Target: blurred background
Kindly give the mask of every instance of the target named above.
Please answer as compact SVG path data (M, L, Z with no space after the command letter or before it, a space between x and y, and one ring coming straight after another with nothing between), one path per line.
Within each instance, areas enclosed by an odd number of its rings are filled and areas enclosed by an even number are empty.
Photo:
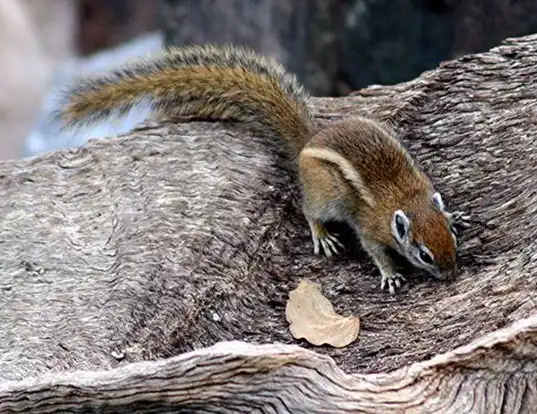
M199 43L233 43L251 46L260 53L274 56L298 76L315 96L341 96L371 84L393 84L412 79L424 71L435 68L440 62L468 53L486 51L507 37L537 33L537 1L533 0L80 0L0 0L0 159L10 159L36 155L50 150L81 145L89 138L113 136L126 131L147 117L149 108L141 108L122 120L114 120L73 132L62 131L49 118L57 103L57 93L78 77L106 71L133 57L145 55L165 45Z

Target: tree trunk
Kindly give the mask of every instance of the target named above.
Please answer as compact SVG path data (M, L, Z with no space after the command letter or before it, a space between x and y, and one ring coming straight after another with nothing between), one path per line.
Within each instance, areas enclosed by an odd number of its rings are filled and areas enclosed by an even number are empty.
M537 193L534 188L537 177L537 36L509 40L489 52L448 62L410 82L390 87L374 87L358 91L354 97L314 100L321 123L358 114L390 119L403 140L453 208L470 212L472 227L461 234L460 278L448 284L416 276L394 297L379 289L379 273L358 247L334 261L314 256L306 222L301 215L296 180L277 141L254 135L244 126L214 123L146 124L125 137L88 143L83 148L0 164L0 356L0 412L31 410L35 412L77 411L122 412L215 412L306 413L356 412L529 413L537 407L537 254ZM358 341L343 349L315 348L316 353L287 344L309 345L294 341L287 328L284 309L288 294L304 276L319 282L339 313L360 315L362 330ZM238 342L213 344L231 340L273 344L256 346Z
M470 53L484 52L507 37L528 35L537 32L537 3L533 0L471 0L405 0L389 1L367 0L350 0L346 2L345 25L340 41L341 53L339 65L339 74L342 81L346 81L351 89L374 84L392 85L413 78L424 71L434 68L442 61L455 58Z

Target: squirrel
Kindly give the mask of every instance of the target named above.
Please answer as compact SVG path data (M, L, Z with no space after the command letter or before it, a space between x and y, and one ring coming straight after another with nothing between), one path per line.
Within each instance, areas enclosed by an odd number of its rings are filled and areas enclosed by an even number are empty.
M169 47L155 56L134 61L105 75L79 80L68 92L66 102L57 113L65 127L82 125L101 120L113 114L125 115L141 101L147 101L156 114L171 117L194 117L200 120L228 120L248 123L276 136L289 145L292 159L297 167L302 196L302 210L310 228L314 253L319 254L321 250L329 258L339 253L343 247L338 235L329 233L324 225L329 221L345 221L356 233L363 248L373 260L381 275L380 288L393 294L406 279L397 271L390 249L402 255L412 265L441 280L454 278L458 273L456 257L458 224L468 228L468 216L461 212L448 213L441 196L387 124L373 119L357 117L334 122L319 130L315 125L309 103L311 97L295 76L273 58L263 56L248 48L230 45L194 45L181 47Z

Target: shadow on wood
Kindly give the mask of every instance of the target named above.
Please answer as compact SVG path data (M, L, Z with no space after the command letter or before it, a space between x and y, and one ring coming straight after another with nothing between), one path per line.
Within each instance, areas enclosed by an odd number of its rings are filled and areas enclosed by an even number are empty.
M251 134L244 126L203 123L144 125L129 136L91 143L79 149L47 154L37 158L0 164L0 252L1 256L0 313L0 408L49 412L65 408L109 412L148 412L158 410L181 412L357 412L440 412L447 413L530 412L537 403L536 267L537 155L537 36L509 40L489 52L451 61L413 81L390 87L370 87L348 98L315 100L320 123L358 113L391 120L406 144L432 178L450 206L471 213L473 226L462 235L459 279L451 283L434 282L417 274L396 297L379 290L379 275L358 247L335 261L313 256L307 225L300 212L294 176L277 141ZM288 294L304 276L319 282L338 313L361 315L361 339L344 349L314 348L317 353L285 344L295 343L287 329L284 309ZM220 341L236 341L282 344L257 346L234 342L208 347ZM133 362L167 358L194 350L198 351L155 362Z

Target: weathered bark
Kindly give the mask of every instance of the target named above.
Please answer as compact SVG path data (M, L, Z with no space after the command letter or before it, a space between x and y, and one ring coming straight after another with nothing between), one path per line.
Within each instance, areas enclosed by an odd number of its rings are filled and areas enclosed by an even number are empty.
M137 363L115 370L92 373L75 372L42 379L0 384L0 406L4 410L15 409L30 409L37 413L46 413L61 409L71 411L90 408L99 412L245 413L249 412L326 414L353 413L394 413L407 412L470 413L515 412L534 412L537 405L537 378L528 374L537 372L536 348L537 344L537 317L532 317L458 349L388 374L347 375L336 366L331 358L291 345L253 345L242 342L223 342L211 347L162 361Z
M90 143L78 150L56 152L37 158L0 164L0 377L14 381L0 384L0 411L43 406L43 413L70 407L113 411L240 412L342 412L388 412L405 408L410 412L531 412L537 403L537 304L536 300L537 167L537 36L511 40L489 52L449 62L409 83L360 90L355 97L315 100L321 122L356 114L367 114L391 119L405 142L452 206L472 213L472 228L461 235L460 278L448 284L415 277L395 298L380 290L378 273L358 247L334 261L313 256L306 223L302 217L293 172L287 168L280 145L269 138L256 136L240 126L203 123L147 125L122 138ZM292 343L283 312L287 296L303 276L319 282L339 313L360 315L362 330L359 341L344 349L316 348L324 357L297 348L224 345L158 362L128 365L134 361L169 357L227 340ZM121 366L117 372L64 374L57 371L110 369ZM338 372L329 356L348 374Z

